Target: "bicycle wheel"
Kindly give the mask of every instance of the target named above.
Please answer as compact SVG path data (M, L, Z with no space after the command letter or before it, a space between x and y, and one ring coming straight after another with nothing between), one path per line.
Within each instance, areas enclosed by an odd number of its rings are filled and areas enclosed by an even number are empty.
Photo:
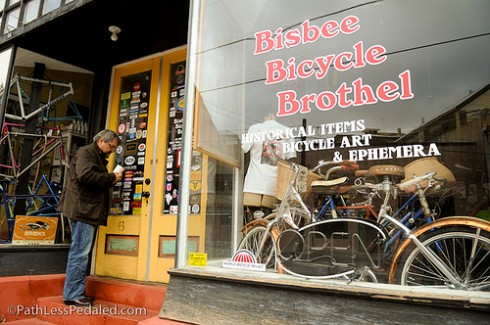
M239 244L238 249L245 249L251 252L256 258L257 263L265 264L267 269L276 269L276 251L272 236L272 233L268 233L266 227L261 225L257 225L252 228L248 230L244 237ZM263 249L259 248L264 237L267 237L262 248Z
M455 289L482 291L490 291L490 234L478 228L460 227L456 228L444 228L435 230L424 235L420 240L424 246L436 255L439 259L457 278L463 286ZM454 288L454 286L440 270L429 260L424 256L418 246L404 254L406 258L404 265L397 272L397 282L403 285L416 286L429 286L445 288Z

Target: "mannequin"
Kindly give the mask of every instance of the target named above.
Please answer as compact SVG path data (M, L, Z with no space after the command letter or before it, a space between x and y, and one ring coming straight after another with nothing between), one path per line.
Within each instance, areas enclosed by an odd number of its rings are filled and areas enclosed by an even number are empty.
M267 139L264 141L242 143L242 149L245 153L250 152L250 163L245 177L244 188L244 195L243 204L246 206L258 207L271 209L280 202L274 197L277 180L277 157L284 159L290 159L296 157L296 152L284 154L282 150L282 142L289 141L293 139L275 139L271 140ZM252 134L274 130L287 130L287 127L277 122L273 114L267 114L264 118L264 122L258 123L251 126L248 131L248 134Z

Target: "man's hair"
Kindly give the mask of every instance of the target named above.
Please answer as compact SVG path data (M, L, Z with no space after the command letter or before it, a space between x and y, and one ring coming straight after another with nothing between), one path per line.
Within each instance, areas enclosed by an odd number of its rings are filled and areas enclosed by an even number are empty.
M109 142L113 140L114 138L117 139L118 144L120 144L120 139L117 134L117 133L111 130L107 129L106 129L99 132L93 137L93 141L96 142L100 139L101 139L105 142Z

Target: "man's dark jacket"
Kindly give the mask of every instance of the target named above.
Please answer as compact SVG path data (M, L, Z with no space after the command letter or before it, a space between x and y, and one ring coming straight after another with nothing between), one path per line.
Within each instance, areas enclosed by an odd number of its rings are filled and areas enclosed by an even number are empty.
M67 217L74 220L96 225L107 225L107 220L110 201L110 188L114 185L115 177L114 173L108 173L106 156L99 148L96 143L92 143L79 149L71 160L70 165L59 204L59 209Z

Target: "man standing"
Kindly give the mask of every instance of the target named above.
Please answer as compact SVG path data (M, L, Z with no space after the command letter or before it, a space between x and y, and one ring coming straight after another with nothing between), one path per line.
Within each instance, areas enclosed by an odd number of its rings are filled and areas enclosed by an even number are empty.
M109 173L106 166L108 156L115 151L121 141L115 131L103 130L94 136L92 143L79 149L71 160L69 169L59 204L61 212L70 219L72 231L71 236L71 244L68 256L66 275L63 294L63 300L66 305L87 306L93 305L94 298L85 295L86 275L89 254L92 248L98 225L106 225L110 202L110 190L122 177L121 173L113 172Z

